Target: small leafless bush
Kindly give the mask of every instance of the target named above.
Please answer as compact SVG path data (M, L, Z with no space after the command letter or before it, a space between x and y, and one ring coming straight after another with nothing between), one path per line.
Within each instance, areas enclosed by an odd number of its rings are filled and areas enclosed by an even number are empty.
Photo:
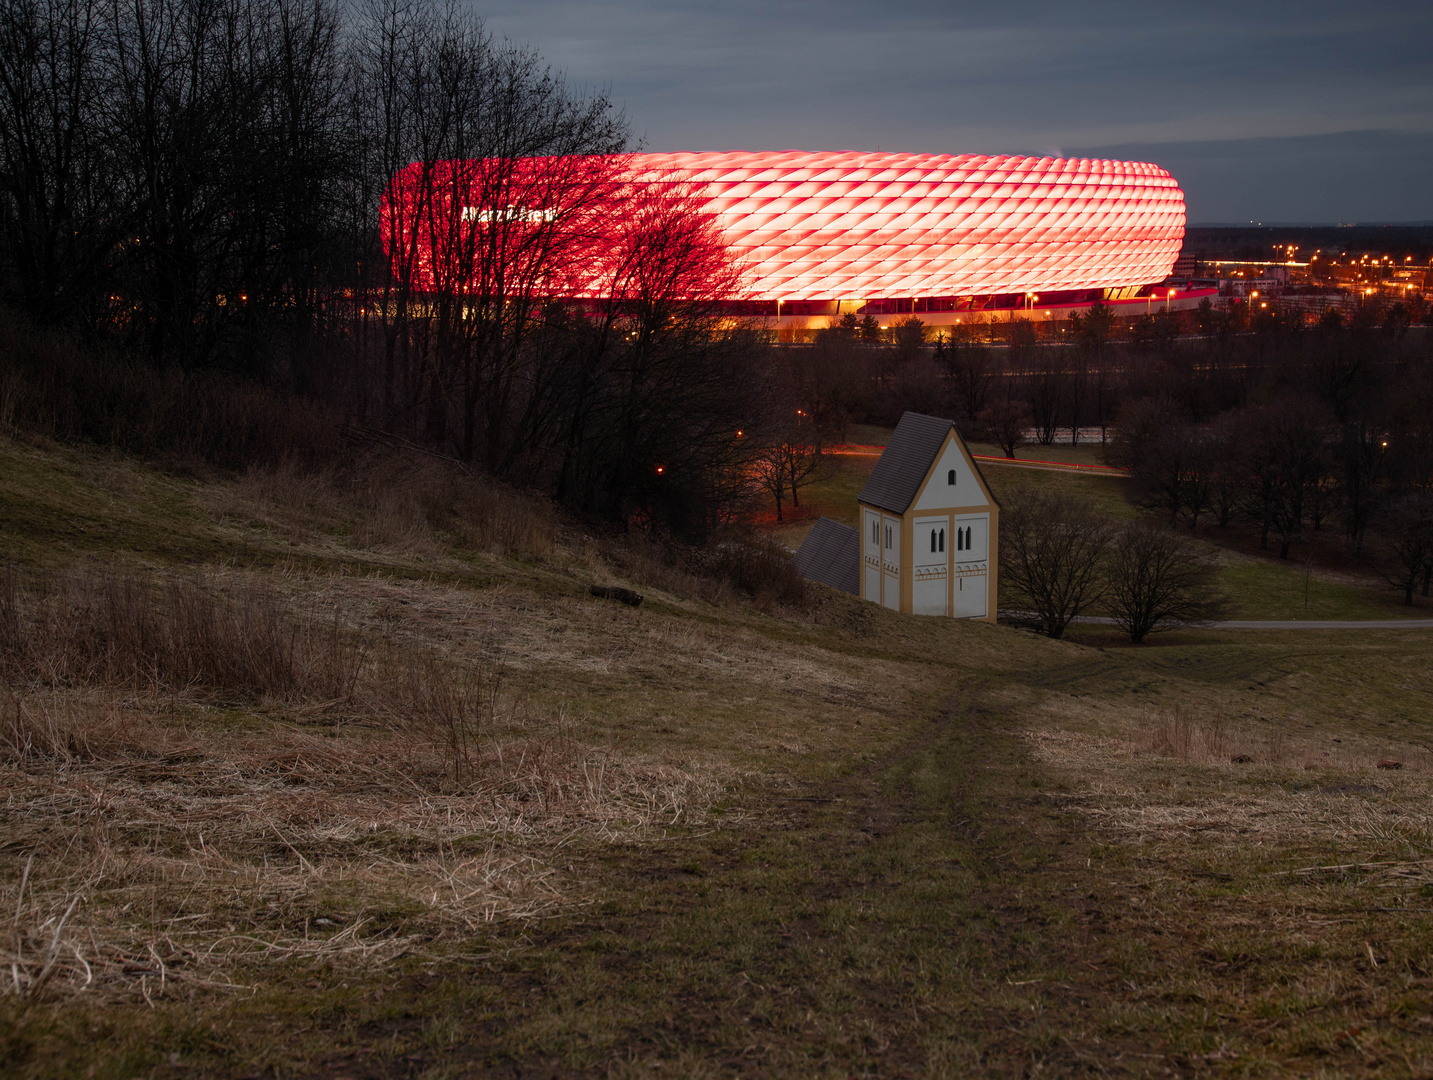
M1196 721L1184 712L1149 717L1139 734L1139 742L1142 748L1159 756L1176 758L1185 761L1227 761L1231 755L1229 733L1223 719L1217 717L1205 722Z
M1151 633L1183 626L1206 624L1222 617L1227 605L1214 586L1212 569L1200 559L1192 544L1169 529L1144 521L1133 521L1115 533L1108 562L1108 586L1103 597L1118 626L1127 633L1136 645Z
M793 565L790 552L769 537L754 535L743 535L724 539L704 549L695 549L691 556L693 564L709 577L728 582L734 588L760 602L789 605L801 604L805 597L805 583Z
M442 749L452 771L452 780L460 789L472 782L481 766L480 738L485 727L491 728L500 712L501 669L495 666L486 670L454 670L430 654L404 664L396 709L399 721Z
M1008 590L1014 602L1032 611L1042 631L1053 638L1059 638L1068 624L1098 601L1105 591L1104 563L1110 542L1110 525L1087 500L1058 492L1023 494L1009 501L1001 520L1002 588Z
M687 599L697 599L716 605L724 605L734 601L737 595L727 581L699 574L669 546L641 536L629 536L620 543L610 543L603 548L603 553L631 580L652 589L656 589Z

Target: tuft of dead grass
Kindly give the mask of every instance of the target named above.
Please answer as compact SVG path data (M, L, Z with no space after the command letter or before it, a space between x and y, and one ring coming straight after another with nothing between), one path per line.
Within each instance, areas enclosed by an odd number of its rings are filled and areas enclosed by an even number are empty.
M242 579L224 583L214 578L74 573L25 581L14 567L0 572L0 678L11 683L123 687L137 693L146 689L201 689L222 698L338 701L351 699L364 660L365 647L345 626L340 612L297 612L273 590Z
M150 1001L177 990L243 988L278 964L373 968L413 954L440 962L486 923L562 911L588 902L581 883L558 858L577 839L637 841L650 830L702 820L723 786L704 770L642 760L570 738L563 723L519 711L502 716L505 731L473 745L468 782L456 788L444 749L401 730L349 730L343 738L310 734L282 724L244 733L219 730L193 702L169 701L159 711L97 692L49 691L9 701L44 738L0 759L0 781L9 795L0 809L2 847L25 857L22 872L0 885L0 912L13 912L0 956L9 975L0 992L31 998L79 993L128 995Z
M272 467L251 468L230 484L217 486L208 496L210 512L217 520L249 523L275 529L298 543L313 543L322 532L344 536L358 547L418 554L438 554L450 545L525 559L550 558L558 548L561 528L557 512L551 501L515 489L453 462L414 450L409 453L370 450L357 453L350 464L315 469L291 462Z
M1108 721L1100 733L1043 727L1024 732L1036 760L1056 769L1072 789L1056 797L1084 815L1104 842L1136 850L1156 865L1177 867L1197 856L1197 863L1242 871L1254 878L1291 879L1313 888L1310 903L1332 903L1317 890L1338 884L1338 896L1362 896L1359 910L1394 911L1433 890L1433 835L1425 809L1433 793L1433 756L1421 747L1297 733L1279 721L1236 723L1216 714L1201 716L1176 708ZM1295 869L1268 869L1302 856L1340 854L1340 861L1317 860ZM1403 766L1395 772L1378 766L1392 752Z

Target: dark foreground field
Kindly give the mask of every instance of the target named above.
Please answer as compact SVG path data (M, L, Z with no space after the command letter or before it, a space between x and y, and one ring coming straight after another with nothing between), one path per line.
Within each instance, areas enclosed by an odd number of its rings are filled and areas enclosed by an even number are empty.
M634 551L604 547L513 501L500 519L438 512L482 496L421 468L371 492L320 478L175 479L108 457L0 442L0 543L16 564L0 599L8 675L0 712L0 1055L6 1076L378 1077L1168 1075L1426 1076L1432 1070L1431 632L1185 632L1136 650L1107 635L1055 643L1012 628L903 618L834 594L752 603ZM586 595L589 581L633 585L648 597L636 610Z

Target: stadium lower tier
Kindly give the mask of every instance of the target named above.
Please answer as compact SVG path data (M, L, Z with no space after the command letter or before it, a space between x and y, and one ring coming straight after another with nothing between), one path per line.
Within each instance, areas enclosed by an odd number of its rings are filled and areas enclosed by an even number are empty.
M945 326L981 321L1023 318L1038 321L1059 321L1102 302L1118 317L1128 318L1163 310L1179 311L1196 309L1203 299L1217 296L1216 288L1192 289L1155 285L1140 287L1058 291L1047 293L1013 293L950 297L907 298L871 300L731 301L723 306L731 316L766 320L784 329L823 329L847 314L876 317L884 327L914 316L928 326Z

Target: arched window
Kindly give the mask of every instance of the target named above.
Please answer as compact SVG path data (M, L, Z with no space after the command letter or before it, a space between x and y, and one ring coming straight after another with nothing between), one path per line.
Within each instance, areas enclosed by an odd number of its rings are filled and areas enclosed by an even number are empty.
M945 531L943 528L939 530L939 552L945 552Z
M970 527L968 527L964 530L965 534L965 549L969 551L972 547L972 531Z
M953 469L948 470L947 482L949 486L954 486L956 483L956 470Z
M879 524L876 519L872 519L871 523L872 527L872 544L879 545L879 536L878 532L879 528Z
M934 554L937 550L937 533L935 529L932 529L930 536L930 551Z
M957 529L957 551L964 550L964 529Z

